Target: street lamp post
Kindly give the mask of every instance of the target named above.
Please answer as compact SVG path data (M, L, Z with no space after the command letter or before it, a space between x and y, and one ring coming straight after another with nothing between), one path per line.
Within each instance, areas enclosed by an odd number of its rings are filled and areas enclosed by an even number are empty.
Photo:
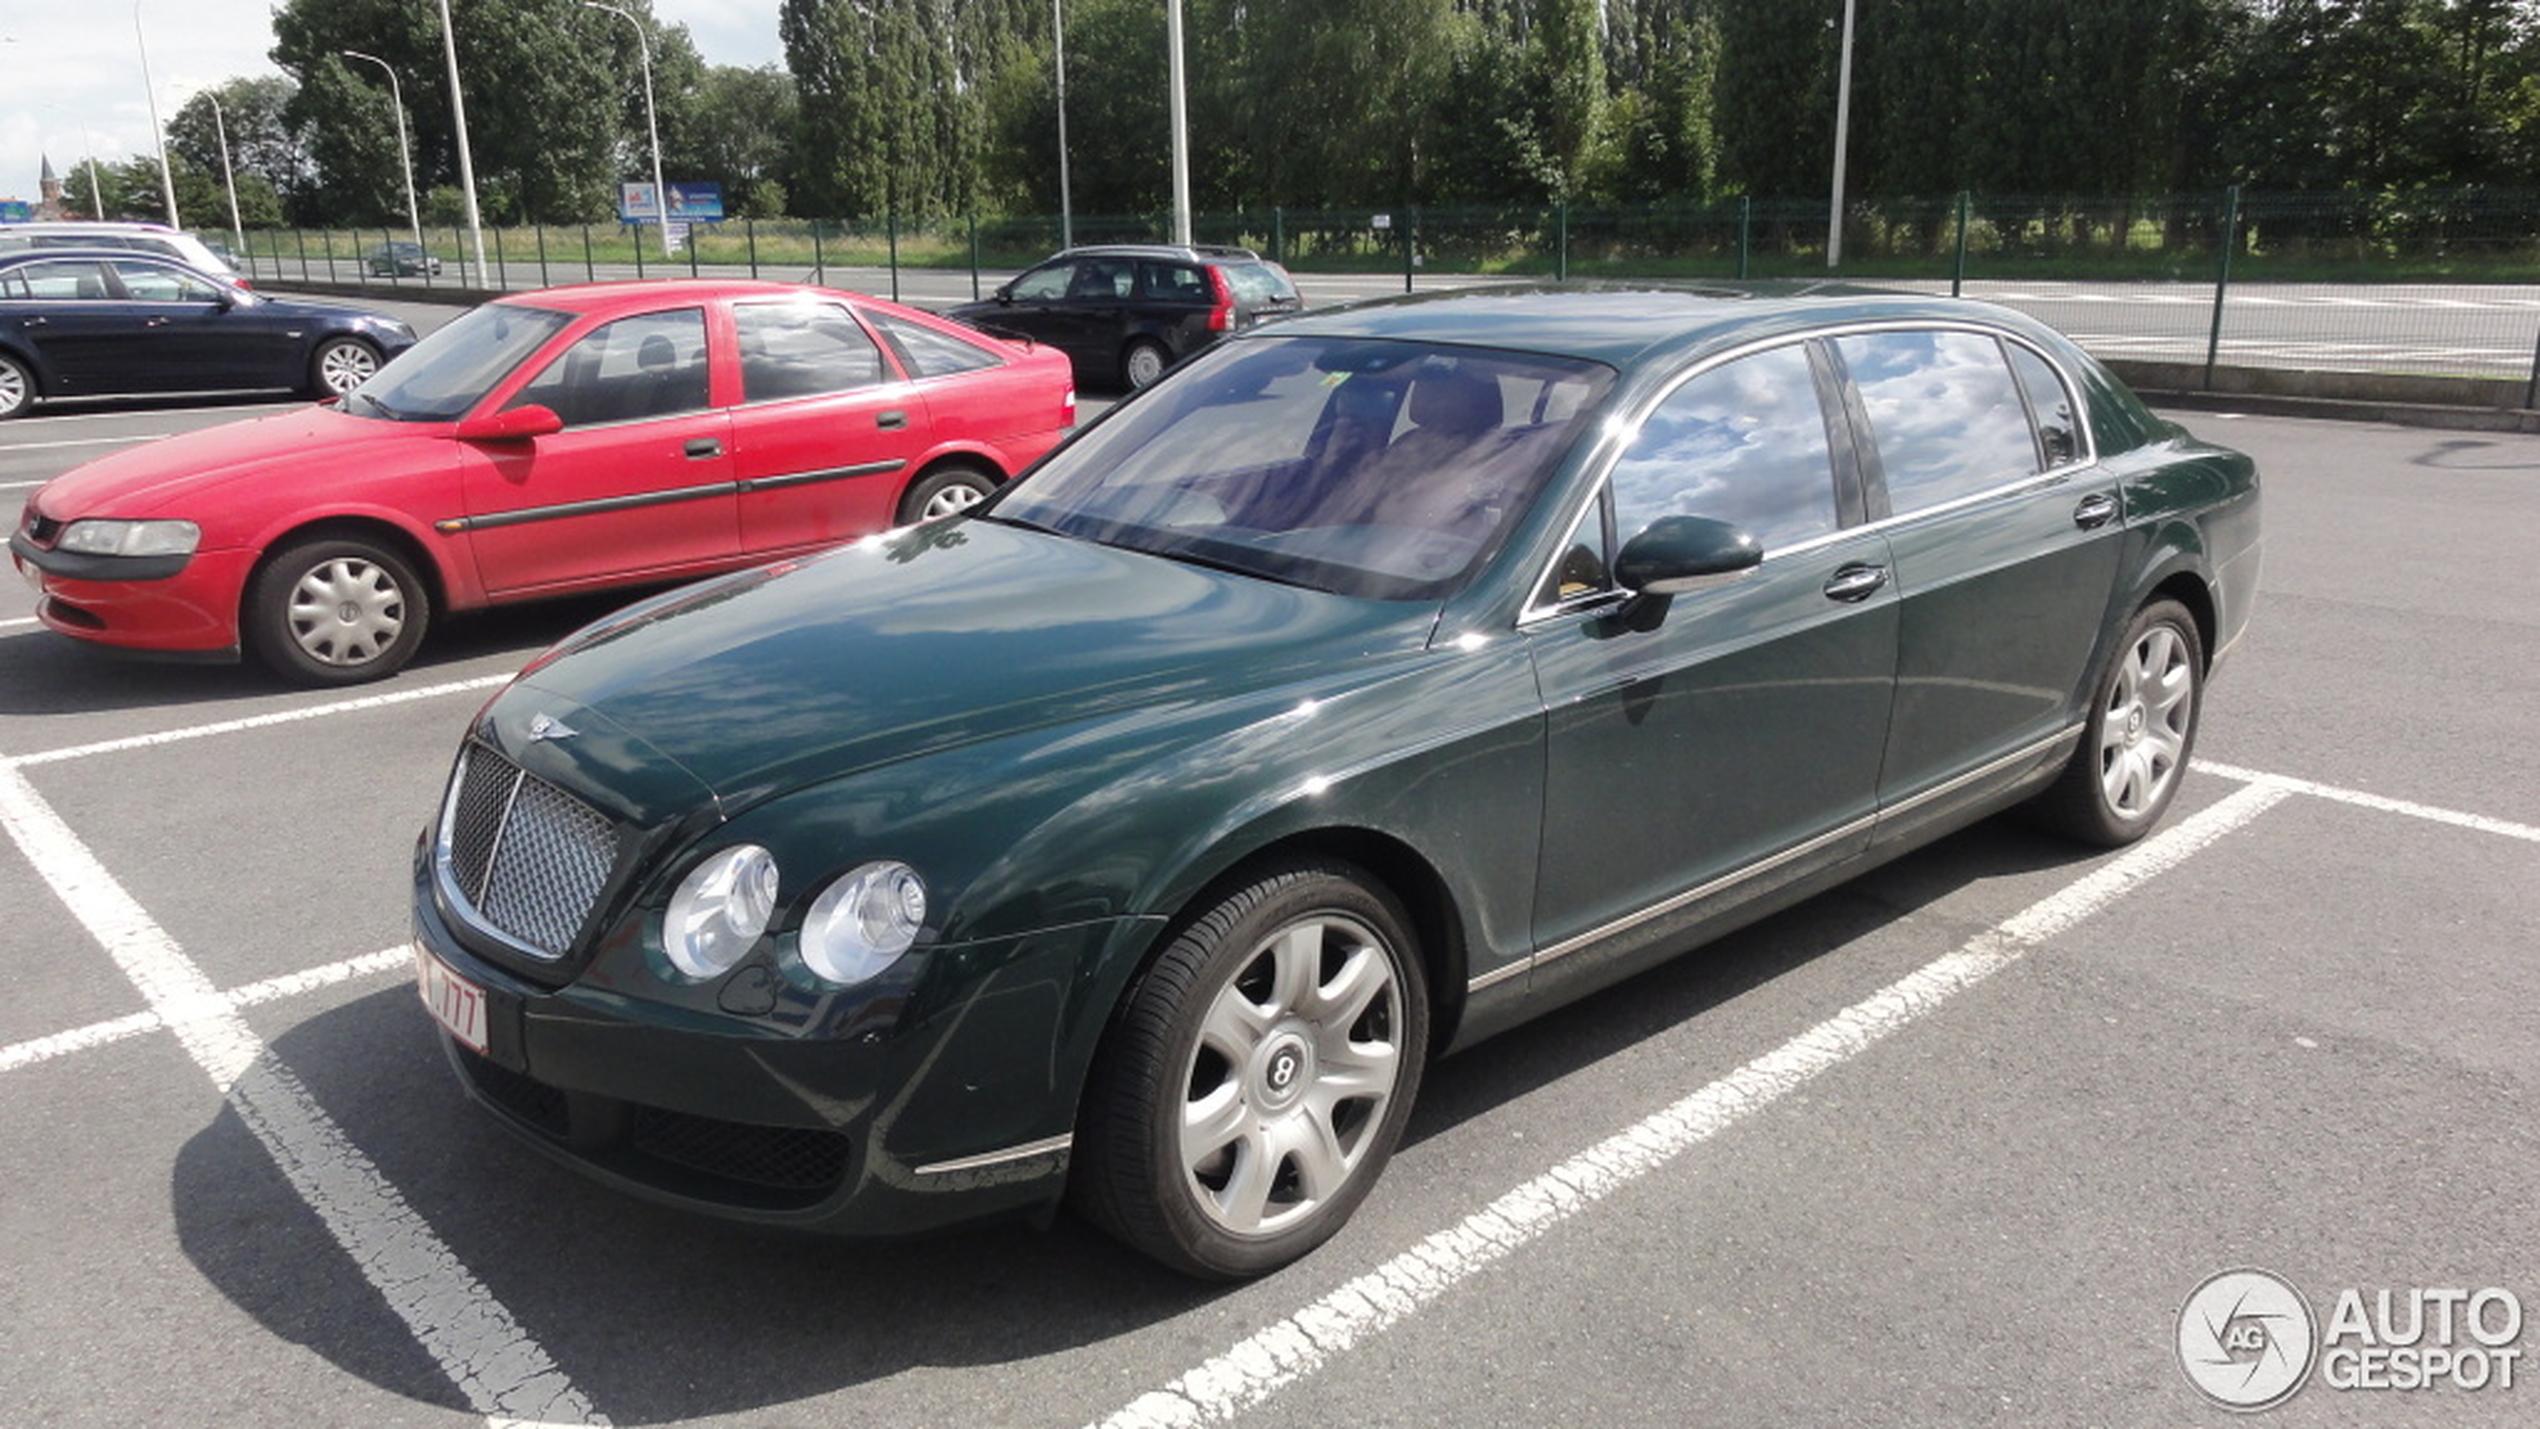
M583 0L585 7L609 12L627 21L635 30L639 44L648 130L651 148L654 193L661 240L665 257L672 253L669 217L668 191L664 183L649 57L649 45L642 23L630 12L616 5L603 3L599 0Z
M222 161L223 181L232 223L232 237L239 253L245 253L242 223L236 191L229 147L227 142L224 111L216 95L207 89L203 95L211 104L215 113L216 131Z
M92 141L83 116L73 115L82 133L83 151L91 195L92 205L91 218L99 220L105 219L98 177L98 165L95 155ZM47 103L46 107L62 113L71 113L58 105Z
M1174 243L1189 245L1193 240L1188 154L1182 13L1181 0L1168 0L1168 55Z
M1058 173L1061 203L1061 249L1072 247L1072 211L1066 126L1066 70L1064 58L1063 0L1052 0L1057 111Z
M481 222L473 176L472 161L456 57L455 39L448 0L439 0L438 6L445 45L452 111L466 218L471 234L475 281L481 286L490 281L485 265Z
M1855 12L1855 0L1844 0L1835 126L1831 208L1827 249L1829 271L1839 270L1846 178L1846 162Z
M400 83L396 72L384 59L362 52L346 50L340 52L343 56L361 60L380 66L390 81L410 224L413 238L419 250L423 247L419 208L412 170L410 150Z
M149 73L146 44L141 21L141 0L135 0L133 12L137 47L140 53L145 85L145 93L153 128L153 135L157 150L167 222L171 228L181 228L164 134L156 108L155 89Z

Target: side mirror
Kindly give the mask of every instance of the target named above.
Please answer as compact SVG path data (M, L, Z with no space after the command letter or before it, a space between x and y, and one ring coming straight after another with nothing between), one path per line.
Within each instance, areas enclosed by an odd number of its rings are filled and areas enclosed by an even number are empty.
M529 404L461 422L454 433L455 439L472 442L520 442L560 432L564 425L559 415L548 406Z
M1663 620L1673 597L1725 581L1760 565L1764 552L1759 542L1742 527L1703 517L1671 516L1657 520L1625 544L1615 562L1616 581L1633 594L1614 618L1625 627L1639 632L1654 629Z

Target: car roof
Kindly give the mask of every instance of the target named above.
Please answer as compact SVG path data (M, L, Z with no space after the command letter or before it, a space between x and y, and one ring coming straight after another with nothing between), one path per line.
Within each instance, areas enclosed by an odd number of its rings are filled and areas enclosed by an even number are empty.
M1465 289L1368 301L1305 313L1260 330L1263 336L1348 336L1481 346L1587 359L1622 369L1664 354L1719 349L1841 325L1887 321L1972 321L2012 329L2062 348L2051 330L2009 309L1986 303L1830 282L1784 281L1701 284L1598 282L1529 284Z
M1261 261L1259 254L1250 248L1227 245L1114 244L1097 244L1069 247L1045 261L1084 256L1113 256L1166 258L1187 261L1223 260L1245 262Z
M234 285L234 280L222 273L208 271L172 253L119 247L58 246L0 251L0 266L21 266L29 263L80 260L123 262L149 262L183 270L225 285Z

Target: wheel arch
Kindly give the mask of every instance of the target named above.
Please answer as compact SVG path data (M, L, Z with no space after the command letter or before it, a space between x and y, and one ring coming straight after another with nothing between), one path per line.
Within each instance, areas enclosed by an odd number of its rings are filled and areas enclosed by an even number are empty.
M426 588L426 595L436 616L452 610L452 582L432 549L404 526L381 517L353 514L337 514L306 520L274 532L259 544L258 554L237 594L236 618L242 631L250 618L246 606L260 577L281 551L307 540L335 538L373 540L392 547L413 566Z
M1293 830L1239 850L1222 843L1170 901L1174 911L1161 922L1127 977L1121 980L1103 1019L1106 1034L1154 963L1186 927L1272 866L1324 858L1361 868L1401 903L1410 921L1428 991L1431 1051L1452 1045L1463 1012L1468 950L1462 910L1447 879L1428 858L1398 836L1362 826L1331 825Z

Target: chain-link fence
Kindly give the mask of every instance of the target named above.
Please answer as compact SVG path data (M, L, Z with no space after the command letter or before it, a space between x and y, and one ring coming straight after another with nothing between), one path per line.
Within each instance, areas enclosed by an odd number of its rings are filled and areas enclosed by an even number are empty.
M1313 293L1317 276L1399 277L1403 290L1518 278L1658 280L1827 279L1962 293L2018 305L2107 356L2238 367L2540 380L2540 194L2459 190L2397 194L2213 194L2141 199L2057 196L1858 200L1846 207L1838 252L1825 203L1749 201L1590 207L1283 209L1195 215L1197 240L1250 246L1294 269ZM665 245L658 230L635 224L484 229L483 272L476 271L473 236L460 229L425 230L426 263L397 261L409 230L281 230L250 233L240 266L260 281L405 288L516 289L606 278L719 275L851 283L901 297L904 276L924 275L935 298L974 296L1068 242L1162 241L1172 227L1167 215L1036 215L912 225L791 220L694 225Z

